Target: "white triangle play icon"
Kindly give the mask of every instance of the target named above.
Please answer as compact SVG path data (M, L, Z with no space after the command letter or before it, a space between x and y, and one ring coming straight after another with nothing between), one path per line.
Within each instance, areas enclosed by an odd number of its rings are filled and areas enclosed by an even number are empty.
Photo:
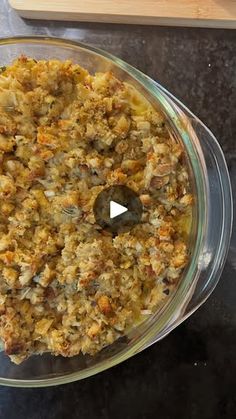
M111 219L120 215L128 211L129 210L125 207L121 205L114 201L110 201L110 217Z

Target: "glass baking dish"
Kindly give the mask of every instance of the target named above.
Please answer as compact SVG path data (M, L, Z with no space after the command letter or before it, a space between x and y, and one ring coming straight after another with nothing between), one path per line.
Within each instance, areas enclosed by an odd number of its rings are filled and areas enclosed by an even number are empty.
M81 355L71 358L56 357L46 354L39 356L33 356L19 365L14 365L2 351L0 355L0 384L25 387L33 387L46 386L70 382L90 376L113 366L129 358L165 336L198 308L207 298L216 286L222 271L227 253L231 234L232 222L232 198L230 182L227 168L222 151L214 136L205 125L172 95L156 82L121 60L101 50L76 42L54 38L36 37L14 37L0 40L0 66L6 65L22 54L38 59L49 59L56 58L62 60L70 59L86 68L92 73L100 71L112 71L118 78L131 84L147 98L154 106L158 106L165 114L173 133L184 146L191 170L193 187L195 195L192 229L192 236L190 242L190 262L176 291L169 299L162 309L140 325L136 327L125 337L120 339L93 357Z

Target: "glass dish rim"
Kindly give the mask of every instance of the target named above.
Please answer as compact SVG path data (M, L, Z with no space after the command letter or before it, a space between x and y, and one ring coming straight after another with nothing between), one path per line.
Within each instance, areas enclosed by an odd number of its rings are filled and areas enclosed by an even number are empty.
M48 386L67 383L82 379L107 369L125 360L139 352L149 340L162 331L176 312L182 308L186 298L187 292L196 280L195 273L198 259L204 238L204 231L206 219L206 213L207 207L206 203L207 195L206 191L207 187L203 173L204 159L202 155L202 161L200 165L198 158L190 158L193 169L195 180L197 184L198 226L196 243L189 267L177 291L158 320L151 325L131 346L126 348L119 353L106 360L101 361L95 366L89 367L84 370L75 372L57 377L28 380L0 378L0 384L13 386L26 387L35 387ZM179 123L180 119L177 113L170 105L166 99L165 95L169 96L178 103L197 119L182 103L156 82L138 70L122 60L98 48L79 42L55 37L35 36L15 36L0 39L0 46L4 45L29 44L41 44L50 46L77 48L88 50L112 62L126 72L140 84L141 84L148 93L161 104L174 124L182 139L186 148L188 155L198 156L195 149L196 144L192 144L188 132L183 125ZM225 259L229 237L226 237L226 245L224 248L220 247L220 261ZM193 309L188 315L180 319L178 323L173 324L166 333L164 332L162 338L194 311ZM213 140L218 144L212 133ZM200 143L196 145L201 149Z

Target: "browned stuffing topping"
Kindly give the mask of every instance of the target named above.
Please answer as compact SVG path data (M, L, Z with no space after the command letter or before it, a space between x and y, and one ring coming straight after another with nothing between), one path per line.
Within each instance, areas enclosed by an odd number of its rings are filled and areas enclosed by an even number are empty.
M55 355L73 356L81 352L93 354L110 344L129 329L154 311L164 301L171 290L176 287L188 259L187 242L191 219L192 196L189 191L188 173L182 147L169 134L165 118L129 85L116 79L112 73L99 73L92 76L84 69L67 61L37 61L23 56L1 71L0 78L0 294L0 336L6 352L14 362L19 363L33 353L50 352ZM130 231L114 237L96 224L93 212L93 204L98 194L106 187L117 184L128 186L138 194L143 205L142 221Z

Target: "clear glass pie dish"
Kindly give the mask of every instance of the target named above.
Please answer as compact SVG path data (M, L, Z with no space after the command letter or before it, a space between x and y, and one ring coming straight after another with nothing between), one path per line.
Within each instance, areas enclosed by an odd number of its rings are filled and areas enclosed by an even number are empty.
M0 40L0 66L6 65L22 54L38 59L49 59L56 58L62 60L69 59L87 69L92 73L98 72L111 71L120 79L131 84L155 106L159 107L165 115L174 136L183 144L189 165L195 200L189 250L190 260L186 269L176 290L170 297L165 305L147 320L138 326L133 328L128 334L103 350L94 357L81 355L70 358L56 357L46 354L39 356L33 356L19 365L14 365L2 351L0 355L0 384L27 387L47 386L70 382L90 376L113 366L129 358L165 336L198 308L207 298L213 290L217 283L221 274L229 245L232 225L232 199L230 182L226 164L223 154L214 136L198 118L194 115L181 103L161 86L136 69L103 51L76 42L53 38L33 37L18 37Z

